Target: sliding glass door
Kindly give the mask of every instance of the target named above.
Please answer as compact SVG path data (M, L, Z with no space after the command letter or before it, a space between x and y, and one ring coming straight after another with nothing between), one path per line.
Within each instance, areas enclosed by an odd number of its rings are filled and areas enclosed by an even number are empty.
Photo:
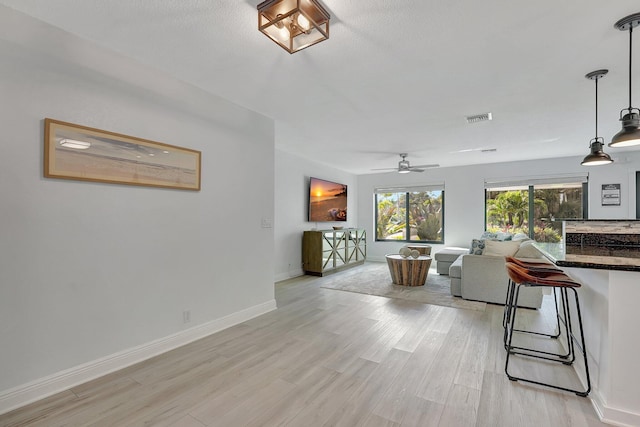
M550 179L528 184L512 183L489 183L485 186L486 230L493 232L523 233L539 242L560 242L562 238L562 219L581 219L587 217L586 208L586 193L587 189L586 180L569 180L565 182Z

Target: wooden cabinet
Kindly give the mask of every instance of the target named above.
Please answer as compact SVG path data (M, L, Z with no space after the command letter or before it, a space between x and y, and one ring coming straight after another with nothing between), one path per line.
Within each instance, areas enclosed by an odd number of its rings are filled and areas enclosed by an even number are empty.
M302 251L303 269L306 274L322 276L340 270L364 263L366 256L366 231L363 229L345 229L341 230L329 230L305 231L303 237L303 247Z

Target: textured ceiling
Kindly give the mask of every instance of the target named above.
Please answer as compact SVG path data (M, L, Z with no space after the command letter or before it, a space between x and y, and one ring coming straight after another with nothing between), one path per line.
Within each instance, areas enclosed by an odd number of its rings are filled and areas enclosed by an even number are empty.
M20 11L276 120L276 148L357 174L370 173L373 168L396 167L400 152L408 152L411 164L436 163L447 166L588 154L589 140L594 137L595 85L583 75L599 68L611 70L599 83L599 134L608 141L619 129L619 111L627 106L628 34L612 28L617 19L640 11L637 0L606 2L599 0L478 1L393 0L322 0L332 16L329 40L291 56L257 31L256 0L0 0L2 4ZM640 47L634 50L634 106L640 106ZM464 116L492 112L493 121L468 125ZM618 149L605 149L615 158L625 155ZM496 148L496 152L482 153L479 149ZM635 46L640 46L640 35L634 35Z

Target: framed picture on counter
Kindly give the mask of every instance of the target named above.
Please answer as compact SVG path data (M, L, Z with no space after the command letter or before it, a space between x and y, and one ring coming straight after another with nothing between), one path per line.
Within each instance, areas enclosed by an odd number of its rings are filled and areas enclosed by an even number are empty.
M621 184L603 184L602 187L602 203L601 201L602 206L620 206Z

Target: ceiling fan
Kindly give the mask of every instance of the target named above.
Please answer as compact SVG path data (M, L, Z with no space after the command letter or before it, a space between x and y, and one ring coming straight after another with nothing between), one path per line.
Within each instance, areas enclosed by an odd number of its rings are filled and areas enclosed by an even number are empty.
M441 166L438 164L429 164L423 165L411 166L409 162L406 158L409 155L406 153L401 153L399 154L402 159L398 164L397 168L393 168L371 169L374 170L379 170L381 171L386 170L391 171L395 170L399 173L420 172L424 172L425 168L435 168Z

